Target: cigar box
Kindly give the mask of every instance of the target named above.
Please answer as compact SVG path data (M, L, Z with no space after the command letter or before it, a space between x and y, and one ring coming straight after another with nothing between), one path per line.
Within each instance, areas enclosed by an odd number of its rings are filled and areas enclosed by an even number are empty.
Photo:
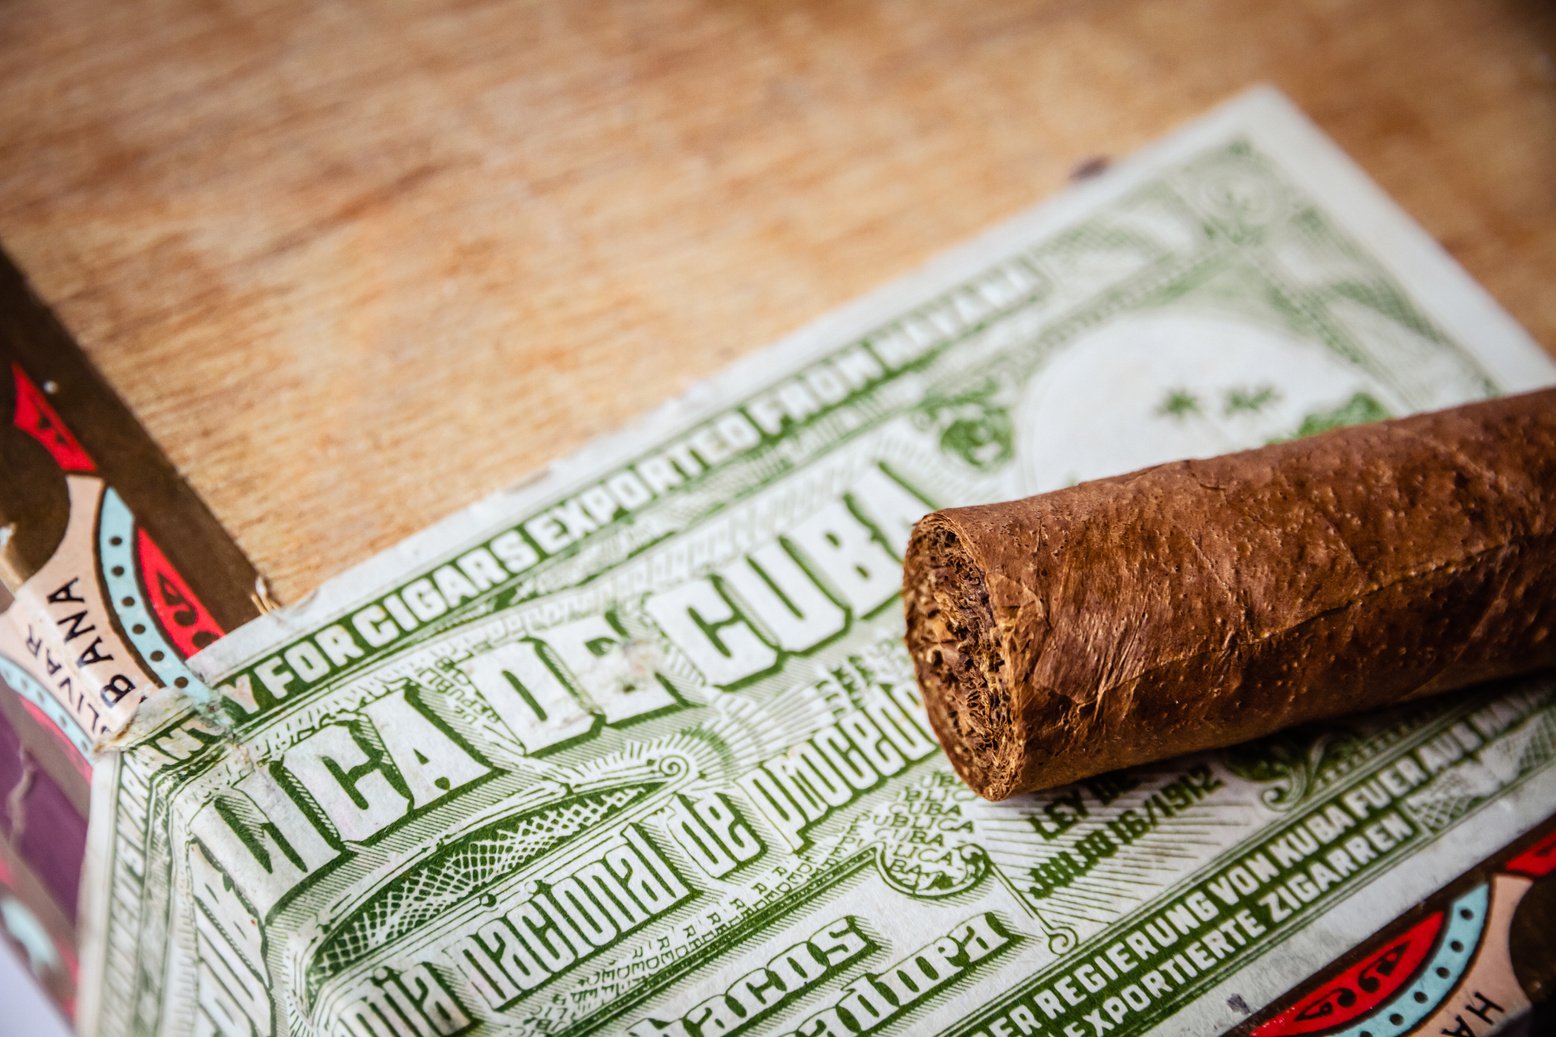
M1044 197L1105 179L1105 167L1258 80L1284 91L1547 352L1556 341L1556 212L1551 51L1556 21L1536 5L1202 5L1190 13L1137 1L1086 11L1041 3L853 7L457 5L349 12L288 2L250 11L178 3L150 12L73 0L17 6L0 41L0 331L7 437L0 707L0 905L9 942L66 1015L170 1034L186 1009L217 1033L252 1024L278 962L233 940L234 995L208 996L171 960L160 1016L116 1015L78 982L139 960L98 947L84 973L84 912L101 911L111 875L81 899L95 760L133 732L142 692L205 686L189 659L273 606L305 605L318 587L499 490L567 478L559 460L691 390L687 413L705 413L722 390L695 389L731 364ZM1487 1033L1516 1021L1549 985L1551 827L1532 823L1421 892L1421 906L1323 930L1335 953L1260 957L1266 997L1233 989L1216 1016L1261 1037L1394 1025L1394 1031ZM374 1001L345 1032L453 1032L488 1011L508 1011L521 1032L561 1033L571 1018L549 978L544 1012L519 996L476 1002L453 970L373 977ZM933 435L971 478L1002 463L1000 409L977 386L923 406L916 434ZM1058 998L1059 1017L1034 1002L965 1015L983 1033L1124 1031L1139 1019L1076 1012L1053 977L1029 996ZM1040 944L1044 969L1064 942L1013 907L980 930L969 905L961 954L977 935L1003 970ZM1277 799L1336 761L1309 745L1269 748L1249 766ZM1041 850L1029 863L977 873L980 891L1016 874L1014 900L1069 883L1083 857ZM1178 774L1076 793L1089 810L1159 794L1165 810L1199 801ZM1058 797L1032 806L1025 832L1066 848L1093 822ZM817 984L748 1023L752 1032L797 1029L841 996ZM832 987L884 973L920 944L879 935ZM760 963L816 939L816 928L728 943ZM688 1013L741 978L712 967L677 996ZM881 1025L910 1033L952 1000L939 988ZM670 1033L670 1010L657 1003L596 1027ZM689 865L624 837L608 851L685 872ZM265 1010L262 1032L307 1032L317 1017ZM493 546L500 515L478 512L457 534ZM1284 877L1268 911L1304 909L1304 888ZM399 628L434 624L401 592ZM333 662L318 640L287 673ZM1262 197L1232 194L1229 205L1256 214ZM488 558L508 580L510 559L492 546ZM1435 1014L1404 1013L1422 991ZM930 782L922 803L952 798ZM319 846L350 841L333 826Z

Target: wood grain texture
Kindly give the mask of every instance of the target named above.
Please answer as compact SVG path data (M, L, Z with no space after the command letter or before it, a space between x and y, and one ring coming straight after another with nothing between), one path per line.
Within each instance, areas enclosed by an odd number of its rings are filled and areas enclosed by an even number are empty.
M417 3L6 0L0 8L0 239L283 599L296 597L332 573L630 418L735 358L1050 193L1088 156L1125 153L1254 81L1272 81L1292 96L1549 348L1556 329L1556 10L1538 0L1307 0L1279 3L1209 0L771 2L644 0L583 4L440 0Z

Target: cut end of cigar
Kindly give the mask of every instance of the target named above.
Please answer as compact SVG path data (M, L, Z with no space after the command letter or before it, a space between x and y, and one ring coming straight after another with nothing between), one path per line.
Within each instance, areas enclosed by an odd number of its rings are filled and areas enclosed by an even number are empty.
M1003 658L983 571L968 554L953 525L940 514L930 514L916 525L907 555L904 586L908 646L933 730L960 777L982 797L996 801L1014 793L1023 751L1014 727L1011 695L1001 672Z

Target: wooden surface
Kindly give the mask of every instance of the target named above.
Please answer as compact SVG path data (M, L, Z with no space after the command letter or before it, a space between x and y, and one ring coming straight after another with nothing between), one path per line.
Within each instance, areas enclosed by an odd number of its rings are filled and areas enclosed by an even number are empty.
M284 599L657 403L729 361L1058 189L1080 161L1132 149L1252 82L1270 80L1290 94L1550 349L1556 334L1556 8L1539 0L1302 0L1123 0L1014 2L637 0L595 4L441 0L419 3L0 0L0 240Z

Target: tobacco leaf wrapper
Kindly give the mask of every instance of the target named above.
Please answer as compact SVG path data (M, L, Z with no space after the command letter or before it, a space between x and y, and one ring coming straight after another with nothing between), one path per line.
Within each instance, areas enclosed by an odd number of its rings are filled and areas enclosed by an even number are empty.
M906 553L904 580L907 640L932 725L959 775L991 800L1065 783L1104 771L1258 737L1289 725L1392 704L1556 664L1556 389L1324 434L1212 459L1177 462L1007 503L942 510L918 522Z

